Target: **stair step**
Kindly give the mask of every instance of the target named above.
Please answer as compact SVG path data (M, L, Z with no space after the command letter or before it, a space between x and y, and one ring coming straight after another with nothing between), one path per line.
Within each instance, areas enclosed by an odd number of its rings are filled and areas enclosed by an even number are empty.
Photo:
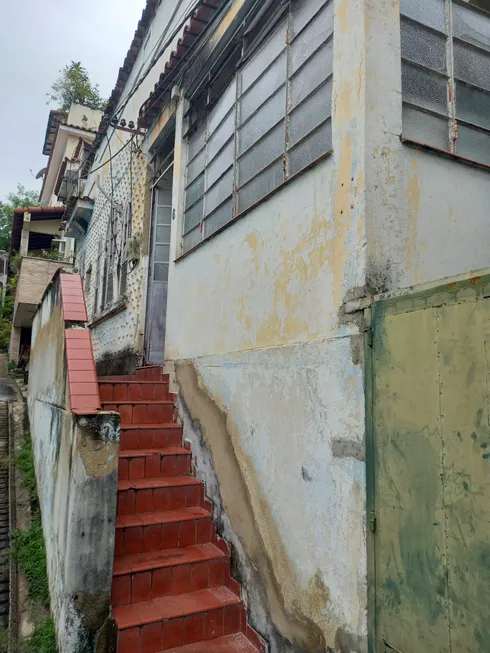
M214 544L210 543L195 545L182 549L178 548L125 556L115 560L113 574L116 576L132 573L134 574L139 572L195 563L208 560L221 559L226 559L226 554Z
M135 379L136 380L112 381L99 381L99 393L102 402L117 401L166 400L173 399L173 395L169 392L169 386L168 382L162 381L142 381Z
M151 380L160 378L163 376L162 371L162 366L158 365L151 365L142 367L136 369L135 376L140 379Z
M204 486L199 480L192 476L178 476L172 477L168 476L158 478L123 480L118 481L118 516L129 515L136 513L161 512L168 510L175 510L188 507L202 507L204 502Z
M182 427L174 423L165 423L161 424L142 424L122 425L120 435L120 453L127 450L146 449L156 448L161 449L170 446L180 446L182 443Z
M167 651L167 653L258 653L258 649L247 639L243 633L235 633L237 634L228 635L211 640L174 648Z
M116 521L115 557L131 554L137 554L156 550L180 548L211 542L215 536L215 528L210 512L200 507L191 507L176 510L120 515Z
M214 588L201 590L176 596L155 599L130 605L113 608L113 617L119 630L117 647L118 653L133 653L137 651L144 653L152 651L164 651L190 644L219 638L227 634L233 634L241 631L245 615L239 599L229 588L222 586Z
M182 447L168 447L160 449L155 448L141 449L125 449L119 453L119 480L133 480L137 478L148 478L161 476L173 476L190 474L191 468L191 458L190 451Z
M165 597L224 585L228 586L229 572L229 560L222 551L212 543L184 548L127 556L115 560L112 590L112 605L117 606L137 603L142 601Z
M163 400L155 401L144 400L142 401L102 401L102 410L118 412L121 418L121 423L125 425L140 424L159 424L172 422L174 414L174 400Z

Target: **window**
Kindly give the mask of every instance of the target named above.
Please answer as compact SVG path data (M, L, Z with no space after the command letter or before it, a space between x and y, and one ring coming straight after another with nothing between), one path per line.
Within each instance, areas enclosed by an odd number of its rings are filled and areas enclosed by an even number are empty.
M251 53L213 108L188 138L188 154L184 221L183 252L188 251L267 195L285 181L331 150L331 123L333 48L333 0L297 0L290 2L285 13L268 35Z
M403 137L486 164L490 166L490 14L456 0L401 0L402 97L403 101Z

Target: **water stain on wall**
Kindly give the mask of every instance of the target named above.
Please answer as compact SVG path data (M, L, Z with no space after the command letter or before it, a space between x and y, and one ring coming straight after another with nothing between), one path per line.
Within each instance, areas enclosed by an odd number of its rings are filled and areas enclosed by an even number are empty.
M330 600L329 591L325 586L320 570L315 574L306 590L302 590L297 584L295 572L282 541L269 506L262 494L253 465L241 448L239 441L233 434L233 428L226 416L202 387L195 366L189 360L175 363L175 373L181 396L193 420L198 423L211 453L215 473L218 479L223 508L243 546L250 564L257 569L264 591L265 606L275 629L292 646L284 649L297 653L320 653L326 651L326 630L333 643L337 624L332 624L328 629L318 623Z

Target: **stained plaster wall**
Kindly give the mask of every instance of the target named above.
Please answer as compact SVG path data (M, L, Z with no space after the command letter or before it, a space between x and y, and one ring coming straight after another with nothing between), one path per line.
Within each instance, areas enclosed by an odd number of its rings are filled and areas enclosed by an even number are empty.
M148 153L149 141L138 137L135 141L140 149L139 155L133 155L132 167L133 181L133 233L140 241L140 261L128 277L128 289L126 294L124 311L95 326L92 331L94 352L99 371L104 374L130 372L141 359L146 315L150 210L151 206L151 189L149 183L150 168L148 164L151 157ZM188 0L184 2L172 0L160 3L129 77L121 93L121 100L116 110L120 118L137 123L140 107L151 93L180 37L180 32L171 38L195 2ZM97 244L101 238L105 243L110 210L110 202L107 195L123 206L131 198L130 181L130 148L126 147L109 165L109 158L119 151L130 136L124 132L110 128L107 133L108 139L104 139L95 158L93 169L101 168L87 178L84 192L96 201L88 232L84 238L79 240L77 262L85 251L86 268L91 262L94 270L97 256ZM88 293L88 308L91 319L95 318L93 307L95 283L92 277L92 286ZM146 76L151 58L163 48L161 55ZM136 91L128 98L136 83L140 84ZM98 189L97 180L102 187L106 196ZM101 313L110 312L110 307Z
M63 319L58 276L48 289L34 318L30 366L28 403L38 491L46 548L51 604L60 650L67 653L101 653L108 650L110 597L115 530L119 416L108 413L93 417L77 417L70 412L67 382L64 336L65 323Z
M86 235L78 240L76 266L85 256L85 271L91 264L92 272L90 285L85 287L85 294L90 323L120 305L124 305L124 310L111 318L94 325L92 329L92 341L96 361L112 360L123 352L126 359L137 358L144 330L144 314L141 309L146 295L146 287L143 283L148 263L148 248L144 246L146 223L145 219L149 213L149 190L147 186L147 158L140 152L131 153L129 145L112 163L112 168L109 164L93 175L90 175L86 183L86 190L93 186L93 193L96 198L94 210ZM96 272L104 262L99 260L99 240L104 244L103 255L105 257L105 246L110 215L111 197L118 206L124 209L128 201L132 198L132 234L137 237L142 244L140 261L133 270L128 271L126 294L101 311L95 312ZM113 146L120 148L127 138L124 134L121 141ZM105 194L98 189L97 180L104 190ZM99 284L99 298L101 291L101 284Z
M251 622L268 641L272 652L313 651L366 651L366 590L363 341L361 320L346 320L342 308L345 299L363 294L365 279L365 203L363 2L335 2L335 42L333 124L334 153L263 202L236 223L170 267L166 354L178 391L185 436L192 441L197 473L205 480L221 531L234 546L234 571L243 582ZM184 153L177 147L174 184L174 206L178 206ZM172 252L178 252L179 224L172 234Z
M368 228L368 281L374 290L396 290L487 267L490 263L488 207L490 203L490 173L432 153L414 149L401 142L402 128L400 36L400 1L378 3L373 0L368 3L366 26L366 44L368 77L367 92L367 153L371 161L366 170L366 180Z

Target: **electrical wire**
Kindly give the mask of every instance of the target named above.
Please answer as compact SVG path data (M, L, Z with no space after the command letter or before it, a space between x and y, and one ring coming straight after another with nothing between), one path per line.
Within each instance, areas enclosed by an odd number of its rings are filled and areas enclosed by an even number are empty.
M110 162L112 165L112 160L116 158L132 141L136 136L134 133L129 140L112 156L110 154L110 159L109 159L96 168L88 170L90 175L98 171ZM109 152L110 150L110 141L106 132L105 134L107 138L109 145Z
M162 47L153 58L145 72L140 78L136 77L133 87L129 90L127 95L123 100L118 103L118 107L109 120L110 122L120 113L124 110L130 100L139 88L158 61L172 43L181 29L192 16L201 3L201 0L196 0L192 8L185 14ZM156 45L152 50L159 46L167 34L179 6L178 2L165 30ZM141 70L145 64L143 63Z

